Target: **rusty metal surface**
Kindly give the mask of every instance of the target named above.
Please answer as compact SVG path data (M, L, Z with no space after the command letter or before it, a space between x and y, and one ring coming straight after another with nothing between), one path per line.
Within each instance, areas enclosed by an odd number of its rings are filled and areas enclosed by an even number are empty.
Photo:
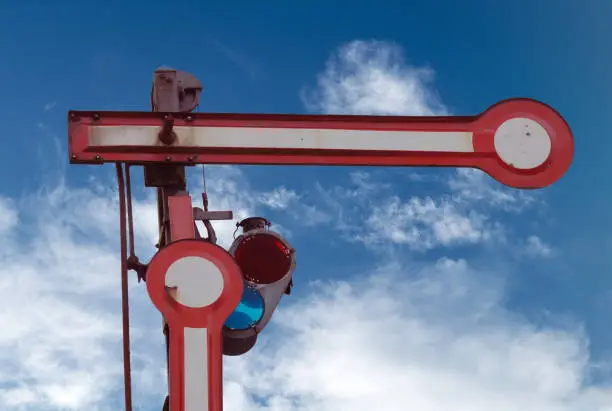
M164 187L179 190L186 190L186 183L185 168L172 165L161 164L159 165L152 165L144 168L145 187Z
M179 90L176 70L164 67L159 67L154 73L151 100L152 111L159 112L179 112Z
M200 82L195 76L190 73L166 67L160 67L155 71L151 96L151 101L152 111L157 112L181 112L185 113L194 110L199 104L200 95L203 88Z
M199 104L200 94L203 88L199 80L193 74L183 71L177 71L177 78L179 90L179 112L189 112L195 109Z
M193 207L193 215L194 219L199 220L233 220L233 211L205 211L197 207Z

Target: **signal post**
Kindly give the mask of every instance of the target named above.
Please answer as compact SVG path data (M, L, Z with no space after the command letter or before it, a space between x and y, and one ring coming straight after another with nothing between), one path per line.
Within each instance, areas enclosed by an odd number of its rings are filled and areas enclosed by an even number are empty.
M233 218L230 211L208 211L208 198L203 194L204 209L194 208L186 188L185 167L200 164L325 165L465 167L479 168L501 183L514 188L535 189L553 184L567 171L573 158L574 146L571 130L561 115L547 105L531 99L513 99L499 102L477 116L444 117L246 114L191 113L198 104L202 86L191 74L162 67L155 72L152 94L152 112L70 111L68 117L70 160L71 164L91 164L118 163L117 170L126 165L128 188L127 227L125 221L125 207L122 207L122 258L124 276L130 267L146 282L151 301L167 320L169 411L222 411L222 355L241 355L253 347L259 333L269 321L282 296L291 292L296 253L285 239L270 229L270 222L260 217L252 217L238 224L244 230L227 251L217 245L210 220ZM144 166L145 186L157 188L160 235L159 251L146 265L139 262L134 253L129 190L129 166ZM131 411L131 391L129 381L129 343L128 339L124 351L126 365L126 409ZM194 223L199 220L204 223L208 236L204 239ZM127 229L130 239L130 254L128 258L125 234ZM119 175L121 194L124 173Z

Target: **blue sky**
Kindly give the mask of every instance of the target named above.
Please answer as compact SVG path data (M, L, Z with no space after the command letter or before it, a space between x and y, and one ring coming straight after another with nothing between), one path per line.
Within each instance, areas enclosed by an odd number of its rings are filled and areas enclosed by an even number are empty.
M67 165L66 112L71 109L148 110L152 73L160 64L194 73L204 84L201 112L407 114L476 114L505 97L532 97L554 106L567 119L575 135L576 155L568 174L550 188L528 192L506 189L479 171L469 170L298 167L206 167L212 208L233 210L238 217L260 213L276 223L299 253L293 296L286 298L255 349L246 356L226 360L226 409L271 411L369 409L442 411L447 410L608 410L612 401L612 336L606 315L612 302L612 280L608 274L612 199L605 187L612 172L607 114L612 110L609 43L612 3L605 1L520 1L338 2L195 2L160 3L5 2L0 5L0 76L4 81L0 111L4 148L0 153L2 177L0 189L0 288L6 297L0 300L0 403L5 410L108 410L121 403L121 378L117 207L113 167ZM164 394L164 358L159 315L149 302L144 287L132 281L135 409L160 410ZM137 238L140 257L150 257L157 229L152 191L135 189ZM216 224L223 244L229 243L234 222ZM196 199L201 188L198 170L190 170L190 187ZM135 186L142 186L141 172L135 171Z

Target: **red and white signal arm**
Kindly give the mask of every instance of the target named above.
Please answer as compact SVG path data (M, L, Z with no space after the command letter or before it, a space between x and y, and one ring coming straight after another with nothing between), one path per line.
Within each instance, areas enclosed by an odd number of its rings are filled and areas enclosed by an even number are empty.
M107 112L73 111L69 113L70 162L74 163L129 162L135 164L162 162L186 164L237 164L429 166L473 167L481 169L503 184L518 188L540 188L552 184L566 172L572 161L574 149L572 132L562 116L549 106L531 99L511 99L495 104L478 116L432 117L314 115L220 114L202 113L169 115L145 112ZM162 125L166 131L169 120L173 125L171 138L160 139Z
M243 290L243 284L240 270L229 253L220 247L205 241L188 239L174 242L163 248L151 259L147 271L147 289L152 302L165 318L170 329L169 377L170 411L222 411L222 331L223 323L234 310L240 301Z

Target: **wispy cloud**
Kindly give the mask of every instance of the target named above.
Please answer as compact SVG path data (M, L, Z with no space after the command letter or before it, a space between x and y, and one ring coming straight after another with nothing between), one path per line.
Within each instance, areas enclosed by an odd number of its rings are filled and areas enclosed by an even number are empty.
M259 202L268 207L274 209L286 209L297 202L299 198L298 194L294 190L290 190L282 186L274 190L269 192L263 193L258 197Z
M450 189L462 200L476 203L513 212L520 212L542 203L539 194L510 188L506 187L495 181L483 172L477 169L469 169L463 168L457 170L455 174L447 182Z
M12 199L0 197L0 234L9 232L17 225L18 221L18 212Z
M527 238L524 250L524 252L527 256L534 257L541 257L548 258L550 257L555 253L552 247L544 242L539 236L532 235Z
M302 198L316 198L319 203L313 204L319 212L329 216L328 220L321 223L335 222L332 227L338 231L345 240L352 242L359 242L375 248L393 245L405 246L414 251L425 251L440 247L497 242L504 242L506 234L502 223L486 214L473 208L473 203L457 199L451 191L435 197L429 196L404 196L393 190L390 180L375 179L365 172L351 173L351 182L325 188L319 184L315 190L316 195L308 196Z
M228 360L226 370L226 406L232 409L300 411L365 410L378 409L403 411L408 408L429 411L461 410L466 411L536 411L606 411L612 399L612 391L607 386L589 386L584 383L589 374L587 339L579 327L564 328L538 327L504 308L503 284L495 281L488 273L480 272L463 260L443 258L424 267L412 267L392 262L363 277L349 282L323 281L313 284L309 296L282 307L275 319L273 332L265 335L261 344L245 357Z
M13 410L43 410L54 409L77 410L111 410L122 389L121 333L119 289L118 215L116 191L113 184L93 179L88 187L76 188L60 183L18 199L0 198L0 293L0 324L4 330L0 338L0 359L3 365L0 375L0 408ZM148 409L161 407L165 386L165 367L159 314L151 304L142 284L137 284L133 275L130 280L132 323L133 360L135 402ZM245 179L231 167L219 167L209 172L213 207L236 210L238 218L250 213L249 205L241 202L241 196L250 197L250 193L241 191ZM152 253L157 234L156 205L153 196L136 199L134 207L138 252L144 261ZM216 223L219 237L225 246L232 241L233 222Z
M261 74L262 72L260 65L252 58L245 53L232 48L218 40L212 40L208 43L218 52L234 65L246 73L253 78Z
M307 107L314 111L341 114L423 115L437 115L447 113L446 109L431 86L434 76L433 69L426 67L418 67L407 64L401 48L397 44L380 41L359 41L348 43L335 52L327 63L324 71L318 76L317 87L313 89L305 89L302 93L302 98Z
M44 409L48 407L79 410L98 404L117 388L116 381L120 378L121 366L116 356L111 355L119 335L116 319L118 305L108 306L105 300L112 297L118 276L109 276L109 270L118 269L116 253L103 242L92 243L92 236L77 235L76 228L70 222L71 218L62 218L88 204L88 200L72 203L76 207L69 210L54 207L47 197L34 196L24 202L25 209L36 210L36 215L25 215L18 223L30 228L33 235L12 239L6 231L1 234L10 251L0 254L0 289L4 297L0 300L0 322L4 330L0 339L1 354L3 366L0 372L0 381L6 382L0 390L0 403L4 409ZM45 204L44 208L36 207L40 200ZM96 229L89 234L94 237L99 233Z
M44 112L48 112L54 109L57 103L54 101L50 102L49 102L44 105L43 110Z
M389 242L408 245L412 250L427 250L440 246L445 246L481 243L491 241L504 236L503 229L498 225L489 221L487 217L477 212L460 208L451 202L443 200L436 200L427 197L423 198L414 197L407 201L402 201L397 197L391 197L383 203L374 208L371 215L366 221L367 231L355 238L369 245L375 245Z

